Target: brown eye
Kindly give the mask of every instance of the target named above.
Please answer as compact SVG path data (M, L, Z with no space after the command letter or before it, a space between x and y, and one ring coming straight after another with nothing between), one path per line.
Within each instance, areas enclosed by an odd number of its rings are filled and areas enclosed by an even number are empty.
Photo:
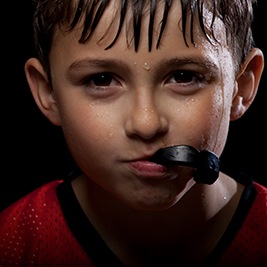
M100 74L94 75L94 77L92 77L91 82L96 86L108 86L112 83L113 79L112 75L107 73L102 73Z
M194 80L196 77L195 73L194 73L190 71L175 71L173 75L173 80L174 78L175 82L180 83L188 83Z

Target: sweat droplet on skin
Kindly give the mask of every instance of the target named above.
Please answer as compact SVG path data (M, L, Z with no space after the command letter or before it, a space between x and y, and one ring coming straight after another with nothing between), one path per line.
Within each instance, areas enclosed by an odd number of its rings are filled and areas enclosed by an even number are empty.
M143 66L144 69L148 71L151 69L151 68L147 62L145 62Z
M107 136L107 139L112 139L113 137L113 132L109 132Z
M106 134L106 139L108 140L113 138L114 134L114 128L111 124L110 127Z

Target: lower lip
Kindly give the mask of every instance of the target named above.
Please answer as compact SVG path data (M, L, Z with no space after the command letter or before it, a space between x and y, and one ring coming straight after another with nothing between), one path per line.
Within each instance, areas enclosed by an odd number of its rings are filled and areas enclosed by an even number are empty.
M150 178L161 178L167 174L167 168L164 166L148 161L135 161L129 163L130 167L138 172L139 175Z

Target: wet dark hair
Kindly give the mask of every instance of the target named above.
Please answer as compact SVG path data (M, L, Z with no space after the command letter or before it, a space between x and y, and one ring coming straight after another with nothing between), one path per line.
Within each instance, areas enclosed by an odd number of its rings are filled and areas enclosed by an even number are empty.
M253 6L257 0L121 0L120 7L120 21L115 38L106 48L107 50L114 45L121 31L126 15L126 11L131 10L132 14L133 38L134 45L136 52L138 49L142 17L145 11L149 10L148 49L152 49L154 18L157 7L159 3L163 3L164 9L160 25L160 30L154 47L158 48L167 22L170 8L173 1L181 1L182 17L180 23L186 45L190 42L195 45L194 30L193 32L194 24L197 22L205 36L210 42L218 42L214 34L213 24L216 19L220 19L225 27L227 42L230 50L235 57L236 65L239 66L245 59L254 44L251 26L253 21ZM83 26L79 42L86 43L94 32L106 8L113 0L33 0L33 8L34 18L33 22L34 38L37 54L49 76L49 55L55 30L60 29L67 32L73 30L77 24L83 22ZM207 25L204 14L204 6L209 9L212 14L211 22ZM189 41L186 33L186 27L190 28Z

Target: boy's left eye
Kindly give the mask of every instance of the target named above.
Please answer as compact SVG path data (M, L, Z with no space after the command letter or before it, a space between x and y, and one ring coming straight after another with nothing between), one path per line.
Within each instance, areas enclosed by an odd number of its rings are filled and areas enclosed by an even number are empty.
M189 84L199 82L203 82L205 78L206 77L202 74L191 71L184 70L182 71L177 71L173 72L171 77L169 78L168 83L186 84Z

